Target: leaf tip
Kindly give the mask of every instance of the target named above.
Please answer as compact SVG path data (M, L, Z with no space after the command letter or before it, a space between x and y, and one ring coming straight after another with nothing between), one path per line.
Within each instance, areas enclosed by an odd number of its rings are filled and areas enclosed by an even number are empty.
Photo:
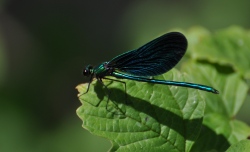
M78 84L75 88L78 92L77 97L80 97L81 96L84 89L82 88L84 88L84 84Z

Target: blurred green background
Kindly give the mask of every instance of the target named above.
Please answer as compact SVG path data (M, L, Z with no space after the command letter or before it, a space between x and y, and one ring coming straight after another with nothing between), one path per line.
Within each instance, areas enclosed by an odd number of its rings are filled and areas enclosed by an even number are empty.
M80 105L75 88L76 85L88 81L81 74L81 70L88 64L96 65L126 51L136 48L154 38L175 28L187 29L195 25L203 26L212 32L235 24L249 29L250 25L249 14L250 1L244 0L219 1L215 0L205 1L206 0L177 1L164 0L152 1L117 1L113 0L105 1L69 0L1 0L0 5L0 94L0 152L59 152L107 151L111 145L107 140L92 135L81 127L82 122L76 114L76 110ZM246 118L247 112L246 108L241 111L239 118L250 124Z

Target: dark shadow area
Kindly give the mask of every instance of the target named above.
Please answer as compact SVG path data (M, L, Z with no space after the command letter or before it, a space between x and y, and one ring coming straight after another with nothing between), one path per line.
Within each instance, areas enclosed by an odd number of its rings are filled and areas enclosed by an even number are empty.
M213 63L209 62L206 60L198 60L199 63L204 64L209 64L216 68L216 69L219 73L226 74L226 75L229 74L236 72L235 71L232 67L232 66L228 64L229 65L221 65L217 63Z
M206 126L204 125L202 125L201 133L200 133L199 137L193 146L191 150L192 152L209 151L214 151L212 150L219 152L224 152L229 148L230 144L227 140L223 135L219 135L217 134L212 130Z

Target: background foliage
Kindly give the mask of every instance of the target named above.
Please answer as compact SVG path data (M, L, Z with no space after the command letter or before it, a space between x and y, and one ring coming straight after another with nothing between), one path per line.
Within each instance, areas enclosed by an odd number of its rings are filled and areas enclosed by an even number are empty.
M208 35L212 32L215 39L223 39L227 36L227 31L234 31L228 33L235 37L247 36L249 25L249 1L245 0L239 1L214 1L197 0L189 1L148 1L144 2L126 1L106 1L52 0L37 1L25 0L21 1L15 0L5 0L0 3L1 14L0 46L0 134L0 151L10 152L15 151L59 151L107 151L111 144L104 139L92 135L80 127L82 123L76 115L75 111L80 105L74 89L77 84L88 81L81 76L81 69L87 64L95 65L103 61L109 60L113 57L128 50L134 49L155 37L167 32L172 29L181 28L183 32L187 34L190 46L186 55L186 59L199 57L221 65L226 65L227 73L234 72L245 79L249 79L248 64L243 62L248 52L243 48L237 57L232 56L233 49L229 50L223 46L214 45L213 49L205 48L210 45L203 45L194 37ZM238 107L231 113L227 113L229 117L239 112L235 117L249 124L248 114L249 108L249 96L247 96L242 108ZM196 24L205 27L205 29L198 29L187 31ZM226 29L222 37L217 37L216 31L224 32L219 29ZM238 25L244 29L236 28L236 30L227 29L233 25ZM217 43L206 38L206 44ZM183 71L188 71L188 68L183 68ZM237 76L230 76L231 80ZM237 41L239 46L242 41ZM230 88L225 85L225 90ZM195 45L197 48L190 47Z

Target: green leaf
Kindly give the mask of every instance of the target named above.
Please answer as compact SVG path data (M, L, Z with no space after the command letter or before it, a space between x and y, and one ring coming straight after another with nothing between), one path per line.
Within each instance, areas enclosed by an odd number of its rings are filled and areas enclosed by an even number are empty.
M217 97L211 94L205 93L207 92L202 92L206 100L206 113L219 113L229 118L234 118L237 113L242 105L247 95L248 88L247 84L243 81L239 75L240 74L233 73L235 74L229 74L227 75L219 73L217 71L212 65L199 63L200 62L190 62L183 64L182 69L184 71L191 75L192 75L193 81L196 83L200 83L211 86L217 89L220 93Z
M220 151L225 151L231 144L236 143L243 139L246 139L250 132L250 130L249 126L242 122L234 119L229 119L229 118L217 113L211 113L205 115L203 123L204 124L200 135L197 141L192 148L192 151L209 151L213 150Z
M77 109L78 116L82 119L84 128L88 130L93 134L109 139L112 143L111 151L180 151L178 152L189 151L197 138L199 134L205 109L205 103L198 90L180 87L146 83L122 79L126 84L127 98L125 95L124 88L124 84L114 81L110 81L103 79L105 84L111 92L109 99L110 100L107 104L107 94L108 90L95 80L90 85L89 92L78 97L83 105ZM172 70L161 76L156 77L156 79L184 81L185 77L176 70ZM88 84L82 84L77 86L78 91L82 94L86 91Z
M221 134L228 140L230 144L236 143L243 139L245 139L249 136L250 132L250 130L249 126L242 122L235 119L229 119L229 118L217 113L209 113L211 114L206 114L204 120L203 124L210 127L208 128L215 129L213 130L217 133L215 134Z
M199 63L200 62L190 62L183 65L182 69L188 73L192 74L192 78L196 83L200 83L211 86L219 90L221 94L214 96L205 92L201 92L206 100L206 108L205 115L203 123L203 128L200 136L193 148L192 151L207 151L212 150L225 151L230 145L238 142L243 139L246 139L249 134L250 136L250 130L249 126L242 122L234 119L236 115L243 103L246 97L248 88L247 84L243 81L239 75L235 73L227 75L219 73L216 70L212 65Z
M250 140L243 140L231 146L226 152L249 152L250 146Z
M220 65L231 65L233 68L235 70L246 78L250 78L250 61L249 63L250 57L250 32L243 29L239 27L234 26L229 28L218 31L209 35L210 34L203 34L202 36L196 44L195 42L193 47L192 42L190 47L191 49L192 53L191 55L193 59L205 60L210 62L222 64Z

